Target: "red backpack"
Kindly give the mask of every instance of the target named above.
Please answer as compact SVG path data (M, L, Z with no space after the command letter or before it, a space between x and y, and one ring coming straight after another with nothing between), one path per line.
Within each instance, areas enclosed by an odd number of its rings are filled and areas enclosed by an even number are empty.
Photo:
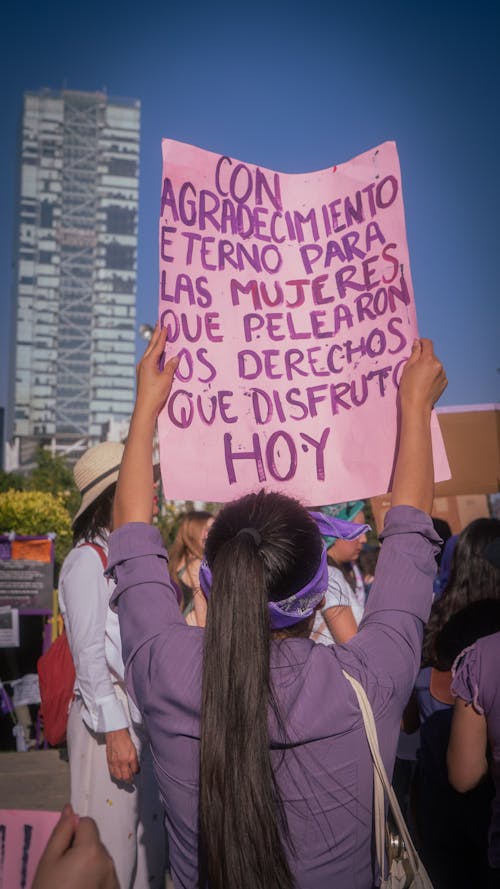
M37 662L41 703L40 713L43 723L44 737L51 746L56 746L62 744L66 737L67 724L69 709L73 696L76 674L66 632L63 630ZM84 546L88 546L95 550L99 556L105 571L107 565L107 558L104 549L97 544L85 542Z

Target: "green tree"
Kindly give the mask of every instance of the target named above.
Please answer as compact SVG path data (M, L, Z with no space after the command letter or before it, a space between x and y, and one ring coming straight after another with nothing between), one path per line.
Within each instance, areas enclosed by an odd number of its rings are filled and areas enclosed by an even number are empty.
M25 478L21 473L15 472L7 472L3 470L0 470L0 492L5 492L9 490L23 490L25 486Z
M55 549L56 565L60 565L72 546L72 537L71 520L62 496L40 491L18 491L10 490L0 494L0 533L14 532L18 534L27 535L45 534L52 532L56 534Z
M46 449L40 446L36 453L37 465L28 478L25 486L27 490L48 492L54 495L61 495L71 517L75 514L80 503L80 495L74 481L72 470L64 457L59 455L53 455Z

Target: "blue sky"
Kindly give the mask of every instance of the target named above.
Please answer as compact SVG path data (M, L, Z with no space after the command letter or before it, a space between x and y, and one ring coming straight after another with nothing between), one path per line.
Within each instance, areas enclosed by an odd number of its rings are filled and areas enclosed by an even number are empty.
M137 322L154 322L157 302L157 226L161 178L161 137L167 136L283 172L312 171L342 162L388 139L397 141L402 170L407 230L420 333L431 338L448 371L449 387L440 403L447 405L500 401L499 349L500 305L498 277L500 184L497 161L500 156L500 7L496 0L478 0L475 5L423 0L341 3L334 0L231 2L87 2L81 5L58 2L35 3L31 1L4 10L0 38L0 72L3 89L0 141L0 295L3 318L11 318L11 269L15 194L17 129L24 90L51 89L105 90L111 95L140 98L142 109ZM5 403L10 327L3 322L0 333L0 404Z

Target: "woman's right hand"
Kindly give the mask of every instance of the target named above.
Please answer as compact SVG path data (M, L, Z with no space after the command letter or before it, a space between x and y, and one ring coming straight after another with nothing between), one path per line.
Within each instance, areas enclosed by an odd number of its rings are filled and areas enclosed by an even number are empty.
M404 368L399 387L399 395L402 408L422 408L431 410L447 386L446 374L442 364L434 353L432 340L423 338L414 340L411 355Z

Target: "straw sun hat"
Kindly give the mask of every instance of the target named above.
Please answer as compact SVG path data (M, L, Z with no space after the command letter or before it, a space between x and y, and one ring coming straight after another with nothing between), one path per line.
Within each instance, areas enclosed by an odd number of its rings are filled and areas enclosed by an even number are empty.
M73 524L92 503L110 486L117 481L124 448L123 443L107 441L99 444L86 451L75 464L73 472L75 482L82 496L82 501L80 507L73 520Z

